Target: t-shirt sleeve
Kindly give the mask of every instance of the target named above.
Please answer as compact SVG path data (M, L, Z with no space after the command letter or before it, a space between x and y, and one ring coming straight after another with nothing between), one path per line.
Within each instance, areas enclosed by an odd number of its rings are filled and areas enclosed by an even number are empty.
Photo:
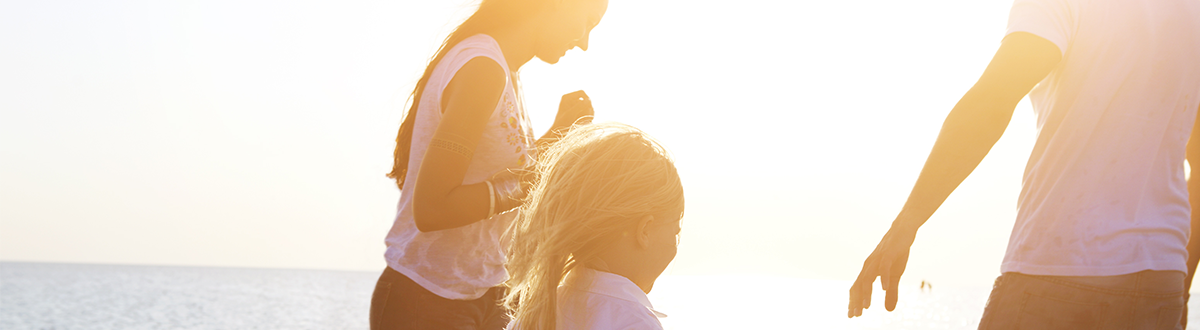
M1074 6L1066 0L1015 0L1011 9L1005 36L1018 32L1027 32L1048 40L1055 44L1064 56L1072 37L1074 36L1075 18Z

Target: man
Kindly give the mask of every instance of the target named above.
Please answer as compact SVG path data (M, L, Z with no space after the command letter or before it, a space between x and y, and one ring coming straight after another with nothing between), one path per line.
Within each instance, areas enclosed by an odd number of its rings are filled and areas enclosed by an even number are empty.
M1185 302L1185 277L1190 278L1187 244L1191 219L1184 170L1185 151L1193 169L1200 169L1200 129L1193 129L1200 100L1200 0L1130 1L1106 0L1015 0L1004 40L985 72L948 115L932 151L906 203L875 251L869 256L851 290L848 317L858 316L869 306L874 278L881 277L887 311L895 309L897 287L918 229L976 167L1005 130L1016 104L1028 93L1038 117L1038 137L1025 171L1015 224L1001 269L980 324L980 329L1012 329L1179 328Z

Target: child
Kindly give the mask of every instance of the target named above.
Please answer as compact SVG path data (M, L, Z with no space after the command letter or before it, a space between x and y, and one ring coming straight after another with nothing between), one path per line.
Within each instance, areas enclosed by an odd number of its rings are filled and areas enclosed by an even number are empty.
M647 296L657 278L675 256L684 206L683 188L672 161L663 147L640 130L627 125L610 123L578 126L543 154L537 165L538 178L520 214L507 232L513 239L507 266L510 277L506 284L510 288L503 302L513 313L510 329L663 329L657 316L666 316L653 310Z

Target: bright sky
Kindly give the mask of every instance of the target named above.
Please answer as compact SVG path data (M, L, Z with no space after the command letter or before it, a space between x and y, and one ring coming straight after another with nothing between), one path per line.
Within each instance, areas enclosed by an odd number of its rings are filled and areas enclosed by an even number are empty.
M383 174L390 170L393 141L410 90L441 39L472 9L470 0L344 1L77 1L0 2L0 140L0 260L370 270L383 269L383 239L392 221L399 192ZM592 33L589 52L574 50L555 66L533 60L520 71L526 102L537 131L547 129L562 94L583 88L593 99L598 121L621 121L645 129L672 149L684 180L688 202L680 251L668 275L745 274L851 280L902 205L948 111L977 78L999 44L1011 1L780 1L700 2L611 0L606 17ZM905 280L987 285L997 274L1013 221L1021 175L1035 136L1032 109L1022 102L1006 134L983 163L923 229L913 250Z

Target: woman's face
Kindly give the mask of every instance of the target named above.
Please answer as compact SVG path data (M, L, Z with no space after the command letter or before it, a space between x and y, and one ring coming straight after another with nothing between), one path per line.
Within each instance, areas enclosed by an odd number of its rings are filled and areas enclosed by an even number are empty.
M607 8L608 0L563 0L549 14L549 19L545 20L538 40L536 56L546 62L552 64L557 63L566 52L577 47L585 51L587 50L590 31L599 23Z

